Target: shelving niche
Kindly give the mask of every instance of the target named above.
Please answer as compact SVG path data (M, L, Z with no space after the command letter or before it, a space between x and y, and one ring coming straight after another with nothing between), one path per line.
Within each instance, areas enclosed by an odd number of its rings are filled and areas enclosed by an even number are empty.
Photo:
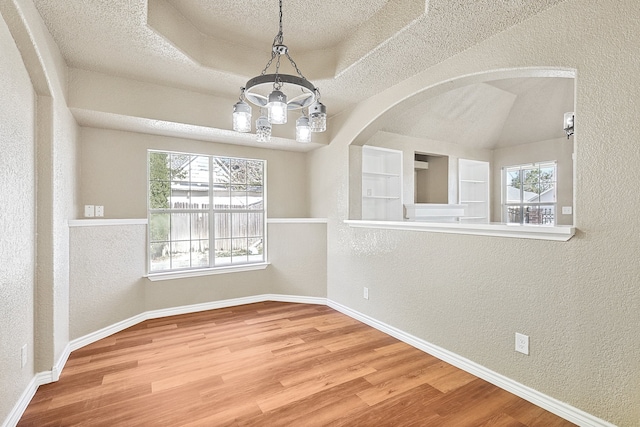
M465 216L460 218L460 222L489 223L489 163L484 161L480 161L464 159L459 159L459 203L467 206Z
M362 149L362 220L391 220L400 221L403 217L402 192L402 151L364 145Z

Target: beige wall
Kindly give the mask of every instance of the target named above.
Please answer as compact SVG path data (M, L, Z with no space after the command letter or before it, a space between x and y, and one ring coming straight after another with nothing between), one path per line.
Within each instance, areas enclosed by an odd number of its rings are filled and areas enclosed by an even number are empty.
M0 93L4 94L0 109L0 236L0 256L2 260L0 264L0 379L0 421L9 412L35 373L33 362L34 358L35 258L35 134L33 127L35 116L35 94L18 50L4 19L0 19L0 49L2 56L0 63ZM21 368L21 346L28 345L28 364Z
M640 179L640 131L637 115L640 88L634 75L640 67L640 46L633 35L640 33L640 3L635 0L616 1L568 0L373 97L346 114L332 119L332 144L310 154L311 214L328 216L328 298L469 359L525 385L620 426L640 425L640 347L633 344L640 340L640 268L638 263L640 224L636 214L640 207L634 184ZM477 73L520 67L539 67L576 70L576 217L577 235L565 243L504 238L383 230L353 229L342 223L349 213L349 145L373 118L418 91L461 76L473 81ZM514 352L514 332L530 335L532 352L528 357ZM362 286L369 287L370 300L362 299Z
M496 222L503 221L501 217L502 211L501 203L502 181L502 167L547 161L557 161L557 213L557 225L573 225L573 215L562 214L562 206L573 207L573 163L572 156L574 139L561 138L547 141L543 141L494 150L491 165L492 220Z
M3 200L0 205L10 207L9 211L1 213L3 263L10 276L0 273L3 288L2 309L2 331L2 355L0 377L4 386L0 392L0 419L10 412L37 372L50 372L51 378L57 378L59 372L57 364L64 356L69 339L69 244L67 222L76 213L77 126L66 105L66 65L32 2L2 1L0 5L1 41L3 56L0 84L10 102L3 103L0 125L2 136L2 197L12 199L8 204ZM27 344L27 366L20 367L20 346Z
M308 217L308 193L306 169L306 156L302 153L246 147L120 131L83 127L80 132L82 159L80 186L80 204L78 218L82 216L81 207L86 204L104 206L105 218L147 218L147 212L147 150L151 149L263 159L267 160L267 213L269 217Z
M71 262L70 313L70 339L76 339L148 311L265 294L275 294L311 297L326 297L326 223L276 223L268 225L268 260L270 264L266 269L246 272L240 272L152 282L143 277L146 273L146 225L88 225L70 227Z

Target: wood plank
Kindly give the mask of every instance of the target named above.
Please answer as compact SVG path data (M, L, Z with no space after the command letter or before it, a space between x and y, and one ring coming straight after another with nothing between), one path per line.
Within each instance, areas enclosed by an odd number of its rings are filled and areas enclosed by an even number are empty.
M145 321L72 353L57 383L40 386L19 422L18 426L130 426L134 425L171 426L377 426L441 426L564 427L572 424L476 377L325 306L271 302L265 302Z

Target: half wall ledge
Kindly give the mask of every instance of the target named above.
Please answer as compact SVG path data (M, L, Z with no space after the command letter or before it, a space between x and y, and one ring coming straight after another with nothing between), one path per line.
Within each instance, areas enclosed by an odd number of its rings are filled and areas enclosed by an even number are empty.
M532 225L509 224L499 223L445 223L429 222L407 221L384 221L362 220L344 220L344 223L351 227L358 228L402 230L456 234L474 235L517 238L556 241L567 241L575 235L576 229L572 226L554 226Z

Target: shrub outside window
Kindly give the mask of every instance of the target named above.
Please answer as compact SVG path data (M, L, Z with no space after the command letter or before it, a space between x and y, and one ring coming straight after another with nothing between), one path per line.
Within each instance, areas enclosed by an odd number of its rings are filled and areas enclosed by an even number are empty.
M266 162L262 160L155 151L149 150L148 158L149 273L154 273L181 270L212 268L265 262L265 174Z

